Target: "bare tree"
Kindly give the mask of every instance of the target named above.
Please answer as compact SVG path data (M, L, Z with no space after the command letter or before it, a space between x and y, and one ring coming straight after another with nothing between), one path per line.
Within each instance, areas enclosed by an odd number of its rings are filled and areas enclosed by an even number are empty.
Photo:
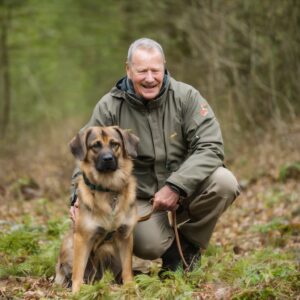
M9 7L2 5L0 7L1 16L0 14L0 24L1 28L0 35L0 77L2 82L1 87L1 92L3 101L1 115L1 135L3 136L5 135L10 118L11 102L11 94L10 67L9 60L8 37L8 29L10 17Z

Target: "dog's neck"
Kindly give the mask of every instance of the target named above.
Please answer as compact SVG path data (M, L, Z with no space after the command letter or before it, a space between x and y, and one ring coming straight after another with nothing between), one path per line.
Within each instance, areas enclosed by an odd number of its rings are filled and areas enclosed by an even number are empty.
M90 182L85 173L82 173L83 178L85 183L90 189L90 190L94 191L107 192L113 193L117 193L116 191L106 188L105 188L101 185L96 185Z

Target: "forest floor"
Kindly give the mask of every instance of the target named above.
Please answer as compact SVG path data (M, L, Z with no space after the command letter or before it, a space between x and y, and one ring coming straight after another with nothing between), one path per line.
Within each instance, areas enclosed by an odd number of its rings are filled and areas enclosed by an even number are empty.
M105 275L104 279L92 286L86 285L75 299L300 299L300 159L299 155L300 143L300 127L296 127L283 134L267 134L259 140L251 141L251 145L229 159L228 164L237 176L242 188L242 194L224 214L218 223L209 247L203 254L200 267L186 275L180 270L169 275L168 279L160 280L157 274L158 268L156 264L150 264L150 274L137 275L133 284L123 287L116 285L109 274ZM0 161L0 299L71 299L70 290L53 285L56 258L60 241L70 222L68 218L68 195L69 179L74 162L65 145L70 132L64 132L60 138L62 144L56 142L58 133L51 133L39 140L39 147L36 147L36 141L25 140L26 147L6 147L2 149Z

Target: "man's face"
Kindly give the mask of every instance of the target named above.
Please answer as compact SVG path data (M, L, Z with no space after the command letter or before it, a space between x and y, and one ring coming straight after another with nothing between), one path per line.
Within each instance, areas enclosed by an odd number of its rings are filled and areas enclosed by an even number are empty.
M156 49L136 49L132 56L132 60L130 64L127 64L126 69L128 78L132 80L134 89L136 94L143 97L144 99L151 100L155 98L159 93L161 89L163 83L164 73L164 61L162 56L160 52Z

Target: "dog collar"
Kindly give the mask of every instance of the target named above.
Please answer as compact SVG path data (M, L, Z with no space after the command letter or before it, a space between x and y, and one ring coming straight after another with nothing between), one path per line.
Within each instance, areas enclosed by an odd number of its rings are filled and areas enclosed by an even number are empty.
M86 173L82 173L85 184L92 190L95 191L108 192L112 193L116 193L117 192L110 189L104 188L103 186L99 185L92 184L89 180L85 174Z

